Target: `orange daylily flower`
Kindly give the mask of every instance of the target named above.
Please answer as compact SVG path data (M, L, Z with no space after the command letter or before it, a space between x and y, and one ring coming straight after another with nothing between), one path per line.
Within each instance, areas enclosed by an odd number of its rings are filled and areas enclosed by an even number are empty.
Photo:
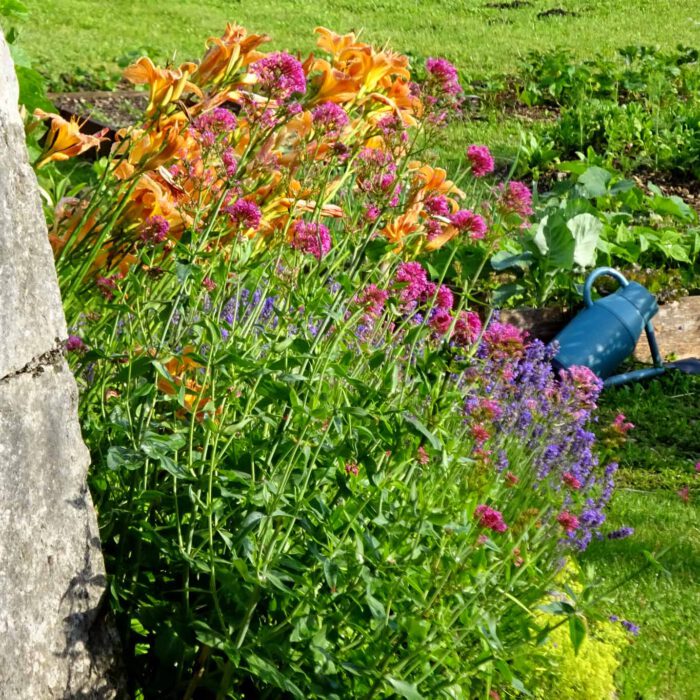
M170 225L169 234L177 238L184 228L186 223L178 209L176 200L167 184L156 179L155 173L141 175L130 197L129 202L125 210L124 216L127 221L139 224L144 222L149 218L156 215L164 218Z
M446 195L454 195L460 198L464 198L466 196L464 192L457 188L452 181L447 179L447 172L443 168L435 167L417 161L413 161L408 164L409 170L415 172L415 180L421 191L424 195L431 192L435 192ZM421 200L425 197L420 197Z
M228 23L223 35L219 38L211 36L207 42L208 49L192 78L193 82L201 86L210 83L215 84L221 82L232 70L240 60L241 65L247 65L258 58L257 52L251 56L251 52L259 45L271 39L266 35L247 35L247 30L239 25Z
M310 104L325 102L344 103L351 102L357 95L359 87L355 80L343 72L335 68L327 61L323 59L315 59L310 67L310 72L317 72L321 73L312 80L316 92Z
M314 29L315 33L320 35L317 41L318 46L330 54L335 57L348 48L356 45L356 36L353 32L344 35L340 35L324 27L319 26Z
M455 226L448 225L443 228L441 233L425 243L422 250L429 251L433 251L439 249L453 238L458 235L459 231Z
M99 146L108 130L107 127L94 135L80 133L80 125L75 117L71 117L70 121L65 120L59 115L45 112L37 107L33 115L41 120L51 119L48 135L47 135L41 159L35 167L40 168L52 161L63 161L76 156L92 148Z
M146 109L146 114L151 115L157 110L163 108L179 99L184 92L193 92L201 97L202 93L199 87L187 79L195 72L197 66L193 63L186 63L181 65L179 69L158 69L148 57L142 57L134 64L126 69L123 74L126 79L135 84L148 84L150 91L149 103Z
M407 236L417 231L420 226L418 219L418 211L414 210L409 210L392 221L387 224L381 232L390 242L402 244L403 239Z
M118 132L117 137L122 142L115 145L113 153L117 153L127 151L127 157L121 161L115 170L115 174L118 178L125 179L131 176L137 167L141 170L154 170L175 158L193 150L197 143L188 135L184 126L184 115L178 115L161 121L156 125L145 131L137 129L123 129Z
M187 373L194 371L203 365L192 358L195 351L192 346L185 346L180 356L174 357L162 364L172 378L171 381L160 375L157 382L158 389L167 395L174 396L179 394L181 386L185 388L183 401L186 409L191 413L197 410L197 418L201 420L203 416L201 411L211 398L203 394L204 386L193 379L185 377Z

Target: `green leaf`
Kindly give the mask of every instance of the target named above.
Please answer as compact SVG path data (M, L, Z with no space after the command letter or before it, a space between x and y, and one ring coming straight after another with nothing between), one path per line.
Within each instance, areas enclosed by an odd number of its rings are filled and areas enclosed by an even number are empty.
M520 296L526 292L526 287L522 284L513 282L504 284L498 287L492 292L491 299L491 303L496 307L500 307L513 297Z
M426 438L434 449L439 450L442 448L442 444L438 438L419 420L414 416L406 412L403 415L404 420L411 426L421 435Z
M571 230L567 227L566 222L560 214L556 213L546 217L539 223L532 241L542 256L546 260L550 267L566 270L571 270L574 266L574 253L576 244Z
M162 468L173 476L180 479L190 479L192 475L170 457L166 455L161 455L158 460Z
M524 271L528 269L534 261L534 254L530 251L526 251L518 253L514 253L507 251L500 251L491 258L490 262L493 269L499 271L514 267Z
M115 471L122 469L132 470L141 468L144 463L143 455L136 451L125 446L113 446L108 449L106 462L109 469Z
M590 214L584 213L573 217L566 223L567 227L572 233L575 243L573 255L574 263L583 268L592 267L596 261L596 248L603 226L602 222L597 218Z
M415 684L411 684L407 682L391 677L387 677L386 679L393 689L399 696L408 700L425 700L419 692Z
M577 654L586 636L586 627L584 622L578 615L573 615L569 617L569 634L575 654Z
M46 86L44 78L36 71L31 68L23 66L16 66L16 71L19 87L19 100L20 104L24 105L29 112L33 112L37 107L48 111L54 111L55 107L46 96Z
M5 17L9 19L25 19L29 14L28 8L24 3L19 0L0 0L0 17Z
M183 285L196 268L196 266L190 263L178 261L175 265L176 276L179 283Z
M365 597L368 605L373 618L380 621L386 621L386 611L383 605L379 600L372 596L368 590Z
M592 166L585 171L578 179L578 184L583 186L588 197L594 198L603 196L608 193L608 185L612 177L610 172L597 166Z

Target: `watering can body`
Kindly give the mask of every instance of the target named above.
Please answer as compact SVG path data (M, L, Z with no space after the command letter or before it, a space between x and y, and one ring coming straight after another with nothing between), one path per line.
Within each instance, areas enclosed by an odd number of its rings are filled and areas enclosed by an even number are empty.
M602 379L610 377L618 366L632 353L642 332L646 330L651 343L654 337L650 319L659 311L656 299L647 289L635 282L628 282L622 274L610 268L598 268L589 275L584 287L584 299L586 306L555 338L560 347L552 364L559 369L580 365L586 366ZM592 284L601 275L612 276L620 282L620 288L610 295L593 302L591 296ZM654 346L652 354L657 358L659 349Z

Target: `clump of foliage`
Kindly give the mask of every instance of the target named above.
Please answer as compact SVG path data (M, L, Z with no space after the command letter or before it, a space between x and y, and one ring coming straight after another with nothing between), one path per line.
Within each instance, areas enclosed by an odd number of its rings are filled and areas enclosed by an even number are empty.
M609 619L603 619L590 623L588 634L578 639L562 626L553 629L544 645L544 660L538 675L538 682L533 696L544 700L589 700L594 697L603 700L612 700L616 694L615 675L619 667L622 654L629 641L629 634L615 615ZM569 596L582 593L571 566L561 573L561 580L567 583ZM555 601L544 607L549 611L570 603L565 599ZM547 612L542 615L552 614Z
M700 173L700 103L697 98L700 79L697 49L680 46L674 51L663 52L653 47L631 46L619 51L619 61L597 57L578 63L566 50L530 54L524 63L519 80L519 100L528 105L545 105L558 110L558 120L542 129L542 139L549 144L548 151L566 159L591 147L609 163L627 172L642 169L664 170L688 175Z
M521 182L500 183L485 201L483 180L494 168L488 148L471 146L458 182L418 157L459 104L461 90L454 67L442 58L427 61L425 81L413 83L407 58L319 28L321 57L260 52L266 38L230 24L222 37L211 39L202 61L165 69L142 57L125 75L148 86L150 101L141 125L122 131L93 188L57 207L50 236L72 333L67 345L81 385L80 412L84 435L93 456L91 486L98 507L110 580L110 599L124 643L133 692L136 696L340 698L344 697L467 698L497 690L507 695L526 692L541 641L552 626L536 613L554 588L558 562L602 533L616 465L599 464L589 426L601 383L583 367L555 377L549 349L470 306L476 281L500 240L519 230L532 214L530 192ZM74 124L39 112L52 121L39 168L96 146L103 135L84 136ZM582 594L579 603L559 610L580 643L584 615L596 613L593 597Z
M587 274L596 266L610 266L625 269L630 278L648 286L653 293L658 293L664 302L698 289L700 277L700 231L696 227L698 216L680 197L664 195L655 185L649 184L646 191L633 181L610 169L579 160L559 164L558 169L567 178L554 183L551 191L540 197L537 208L538 222L520 234L503 240L499 251L491 258L491 267L498 273L506 272L510 277L493 290L492 299L497 304L513 303L539 306L550 303L574 306L580 304L582 284Z

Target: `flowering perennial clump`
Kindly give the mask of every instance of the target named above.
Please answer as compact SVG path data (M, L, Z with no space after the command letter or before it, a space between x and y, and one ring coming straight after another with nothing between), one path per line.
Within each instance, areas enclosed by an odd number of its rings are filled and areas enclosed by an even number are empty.
M127 80L148 86L149 104L140 123L119 133L96 186L57 209L50 235L72 332L67 348L83 390L80 409L95 464L92 481L108 543L106 549L115 606L136 687L143 696L287 696L296 698L390 696L402 688L426 697L483 695L508 686L542 631L530 612L550 596L559 559L601 535L616 465L599 465L589 424L601 383L583 367L557 375L550 364L555 352L499 320L473 294L474 283L500 241L528 225L533 197L524 183L484 184L495 163L485 146L469 146L463 182L451 181L446 170L422 160L437 129L460 110L463 93L456 68L445 59L429 58L420 81L407 57L319 27L317 56L260 51L267 38L230 23L221 37L210 38L201 61L161 69L144 57L126 71ZM38 168L98 144L56 116L38 114L52 123ZM500 662L486 670L484 660L491 652Z

